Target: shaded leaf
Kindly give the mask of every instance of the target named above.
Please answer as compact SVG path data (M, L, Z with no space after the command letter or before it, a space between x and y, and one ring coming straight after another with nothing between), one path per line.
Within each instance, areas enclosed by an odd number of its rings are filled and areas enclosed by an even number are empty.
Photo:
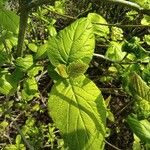
M33 99L34 97L38 97L39 96L37 82L34 77L30 77L28 78L24 81L22 93L22 97L24 100L28 100L28 101Z
M139 137L141 141L148 143L150 143L150 123L149 121L145 119L146 120L140 120L140 121L133 117L129 116L127 119L127 123L128 123L132 131Z
M37 52L35 56L36 60L37 59L45 58L47 54L46 52L47 50L47 45L48 47L47 43L44 44L38 47Z
M7 10L2 7L0 7L0 25L1 25L6 29L14 33L17 33L19 25L19 16L16 15L13 11Z

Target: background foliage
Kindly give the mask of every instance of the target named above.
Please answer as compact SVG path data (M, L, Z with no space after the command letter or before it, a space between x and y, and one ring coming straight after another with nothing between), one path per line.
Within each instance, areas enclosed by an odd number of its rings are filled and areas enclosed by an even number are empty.
M78 149L100 149L99 144L102 149L121 149L146 150L150 149L150 56L150 4L149 0L133 0L129 1L113 0L102 1L96 0L69 0L59 0L55 1L45 0L20 0L16 1L6 0L0 1L0 103L0 148L5 150L10 149L14 150L35 149L62 149L67 145L71 149L76 149L77 144L73 145L72 139L77 136L84 140L80 143ZM70 106L71 113L68 115L65 110L68 108L65 102L58 103L58 100L63 101L62 99L70 100L71 105L76 99L80 101L81 106L76 107ZM83 147L89 137L95 133L94 130L100 130L98 141L93 141L92 146ZM80 128L75 134L76 127L71 125L75 125L76 117L79 112L78 110L81 110L80 115L84 118L79 120ZM99 125L89 117L87 117L88 112L82 111L85 106L95 118L101 122ZM85 121L86 128L90 131L89 135L83 130L84 126L83 120ZM76 39L80 33L82 35L78 42L74 42L71 37ZM70 125L70 127L66 133L66 126ZM95 93L95 95L89 95L89 93ZM71 98L76 96L77 94L79 98ZM101 100L97 102L97 96ZM87 126L90 121L91 126ZM103 116L100 119L99 114ZM89 20L88 24L85 20ZM97 106L100 110L96 110ZM67 116L70 119L66 120ZM61 111L58 110L62 107Z

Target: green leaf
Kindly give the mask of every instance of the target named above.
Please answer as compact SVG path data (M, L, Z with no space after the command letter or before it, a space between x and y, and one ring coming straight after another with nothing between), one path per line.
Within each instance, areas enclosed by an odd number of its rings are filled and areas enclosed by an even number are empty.
M30 67L32 68L28 70L27 74L29 77L33 77L37 75L39 72L39 71L43 71L43 67L41 66L32 66L34 67Z
M34 52L37 52L38 47L37 46L35 43L29 43L28 46L29 49Z
M133 117L129 116L127 119L127 123L128 123L131 129L140 139L140 140L149 144L150 142L150 123L149 121L145 119L146 120L140 120L140 121Z
M111 30L111 39L114 41L123 40L123 30L120 28L116 27L112 27Z
M0 63L1 65L10 61L9 60L8 57L9 59L7 52L3 50L0 50Z
M77 60L81 59L83 62L88 64L91 60L95 45L95 40L93 32L92 25L89 20L88 20L85 18L81 18L76 21L69 26L64 29L58 33L55 37L52 37L49 41L48 50L48 54L50 62L56 67L58 66L56 65L63 64L68 65L68 64Z
M144 40L150 47L150 34L148 35L144 35Z
M65 65L63 64L59 64L55 69L55 70L60 76L64 78L68 78L67 69Z
M148 0L129 0L136 3L145 9L150 9L150 1Z
M135 98L134 109L137 114L139 118L148 118L150 115L150 87L142 80L140 76L135 73L134 73L130 79L130 90L134 98Z
M150 25L150 16L146 15L145 14L142 20L141 19L141 24L144 25Z
M61 77L59 73L58 75L58 72L56 70L57 66L56 68L50 63L49 62L48 69L48 73L51 78L55 81L56 79L56 81L61 80L62 80L62 75ZM54 70L55 70L55 71L54 72ZM66 72L66 71L65 70L65 72Z
M129 53L133 53L138 59L142 59L143 58L148 57L148 52L141 46L140 42L140 38L136 37L132 37L129 41L125 41L122 47L123 51L125 51Z
M20 71L21 69L24 73L25 72L32 67L33 63L33 59L32 55L26 55L24 58L20 57L16 59L16 65L19 69L20 67Z
M18 32L19 22L19 16L16 15L13 11L7 10L1 7L0 8L0 25L4 27L6 29L14 33L17 33Z
M124 57L126 54L125 52L122 52L122 43L117 42L113 41L111 42L110 43L110 44L106 52L105 56L109 58L114 61L121 61Z
M36 59L45 58L47 54L46 52L47 50L47 45L48 47L47 43L44 44L38 47L37 52L35 57Z
M101 16L95 13L89 13L88 16L89 21L90 20L93 25L94 34L95 34L102 37L107 37L107 36L109 33L109 28L107 26L99 25L102 24L107 24L106 20Z
M39 95L38 91L38 87L36 79L34 77L30 77L28 78L24 81L22 93L22 97L23 99L28 101L33 99L34 97L38 97Z
M142 79L138 74L134 73L131 78L130 81L131 79L130 88L131 86L131 90L135 96L137 95L143 99L144 99L150 102L150 88Z
M76 61L75 61L69 64L69 65L67 69L69 70L67 70L70 77L77 77L85 73L88 67L88 65L84 63L80 60Z
M84 76L80 76L76 78L74 78L64 79L64 80L56 82L53 87L48 101L48 108L50 115L62 134L64 139L65 145L65 147L69 148L69 150L102 150L104 145L105 128L106 118L106 110L104 102L101 93L94 83L90 80L88 79Z
M7 72L3 73L4 72L0 72L0 93L4 94L5 95L11 95L16 91L17 87L17 82L15 82L15 81L11 74Z

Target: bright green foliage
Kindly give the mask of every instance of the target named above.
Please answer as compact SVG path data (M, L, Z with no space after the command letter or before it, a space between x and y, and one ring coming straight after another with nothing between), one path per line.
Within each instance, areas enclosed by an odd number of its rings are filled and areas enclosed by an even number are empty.
M105 122L106 114L105 107L104 105L102 96L99 90L92 81L91 81L84 76L80 76L76 78L72 78L58 82L54 85L50 94L49 101L48 105L50 114L53 118L53 119L57 126L63 134L66 148L67 146L71 150L79 149L79 150L83 149L94 150L104 149L103 148L104 143L103 142L105 134Z
M67 67L63 64L59 64L55 69L55 70L60 76L64 78L68 78L67 69Z
M25 72L32 67L33 63L33 59L32 55L26 55L24 58L20 57L16 59L16 65L21 71Z
M62 64L68 65L70 63L79 60L80 58L83 62L88 64L91 60L93 51L94 51L95 41L93 33L92 25L88 19L84 18L83 18L76 21L72 24L61 31L55 36L57 37L53 37L49 40L48 53L49 59L51 62L53 66L57 67L57 65Z
M148 0L129 0L138 4L145 9L150 9L150 1Z
M9 10L4 9L6 8L0 7L0 25L7 30L13 32L13 33L17 33L19 25L19 16L18 16L13 12Z
M64 78L73 77L78 77L80 75L84 74L88 67L88 65L84 63L80 60L79 61L75 61L69 64L70 65L66 67L64 64L59 64L55 69L55 70L60 76Z
M70 77L79 77L77 76L81 75L85 73L88 67L88 65L79 60L80 61L77 61L70 63L67 69L68 69L68 73Z
M46 57L47 45L47 43L44 44L38 47L37 52L35 58L38 59Z
M34 52L37 52L38 47L37 46L35 43L29 43L28 46L29 49Z
M0 72L0 93L7 95L12 95L14 93L17 88L17 84L14 79L12 75L10 73L6 72Z
M134 133L134 140L133 147L132 145L133 150L141 150L141 147L140 140Z
M144 41L149 45L150 45L150 33L149 35L145 35L144 37Z
M90 20L93 25L94 34L102 37L107 37L107 36L109 33L109 28L107 26L99 25L102 24L107 24L106 20L101 16L95 13L89 13L88 16L89 21Z
M113 41L111 42L110 43L110 44L106 52L105 56L111 59L112 60L117 61L121 61L124 57L126 53L124 52L122 52L122 43Z
M150 16L146 15L145 14L142 20L141 19L141 24L146 25L150 25Z
M139 137L141 141L148 143L150 143L150 122L147 120L140 120L140 121L137 119L133 117L129 116L128 115L127 121L132 131Z
M34 77L30 77L28 78L24 81L22 93L22 99L27 100L28 101L33 99L33 97L38 97L39 96L37 82Z
M111 38L113 41L122 40L123 40L123 30L120 28L116 27L112 27L111 30Z
M92 25L89 20L85 18L81 18L63 30L59 32L57 36L50 39L49 44L48 54L51 64L49 68L50 74L57 80L53 87L51 91L48 103L49 112L53 119L56 125L59 129L62 134L64 140L64 144L65 148L69 148L71 150L81 149L86 150L99 150L104 148L104 138L106 134L105 128L106 116L106 110L101 93L94 83L83 75L87 69L89 63L92 57L95 44L94 33L93 35Z
M39 65L40 66L36 66L34 65L33 67L28 70L27 74L29 77L33 77L37 75L39 72L39 71L43 71L43 67Z

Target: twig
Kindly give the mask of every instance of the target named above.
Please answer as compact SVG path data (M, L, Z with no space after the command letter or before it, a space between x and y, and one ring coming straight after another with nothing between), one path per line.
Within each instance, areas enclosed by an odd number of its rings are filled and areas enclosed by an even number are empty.
M119 111L114 115L117 116L121 114L124 110L126 110L127 107L131 105L134 101L135 100L131 100L130 102Z
M117 150L123 150L119 148L118 148L110 143L108 141L104 140L105 143Z
M107 0L108 2L113 3L117 3L124 6L128 6L127 7L137 11L140 13L148 15L150 15L150 10L149 9L145 9L136 3L124 0Z
M115 27L128 28L138 28L136 27L143 28L150 28L150 25L143 25L139 24L135 25L136 24L130 25L116 24L110 24L96 23L92 23L94 24L106 26Z
M94 53L94 55L93 56L101 58L112 63L125 64L148 64L148 62L143 62L145 61L142 62L141 60L137 61L125 62L120 61L116 61L112 60L107 57L106 57L103 55Z

